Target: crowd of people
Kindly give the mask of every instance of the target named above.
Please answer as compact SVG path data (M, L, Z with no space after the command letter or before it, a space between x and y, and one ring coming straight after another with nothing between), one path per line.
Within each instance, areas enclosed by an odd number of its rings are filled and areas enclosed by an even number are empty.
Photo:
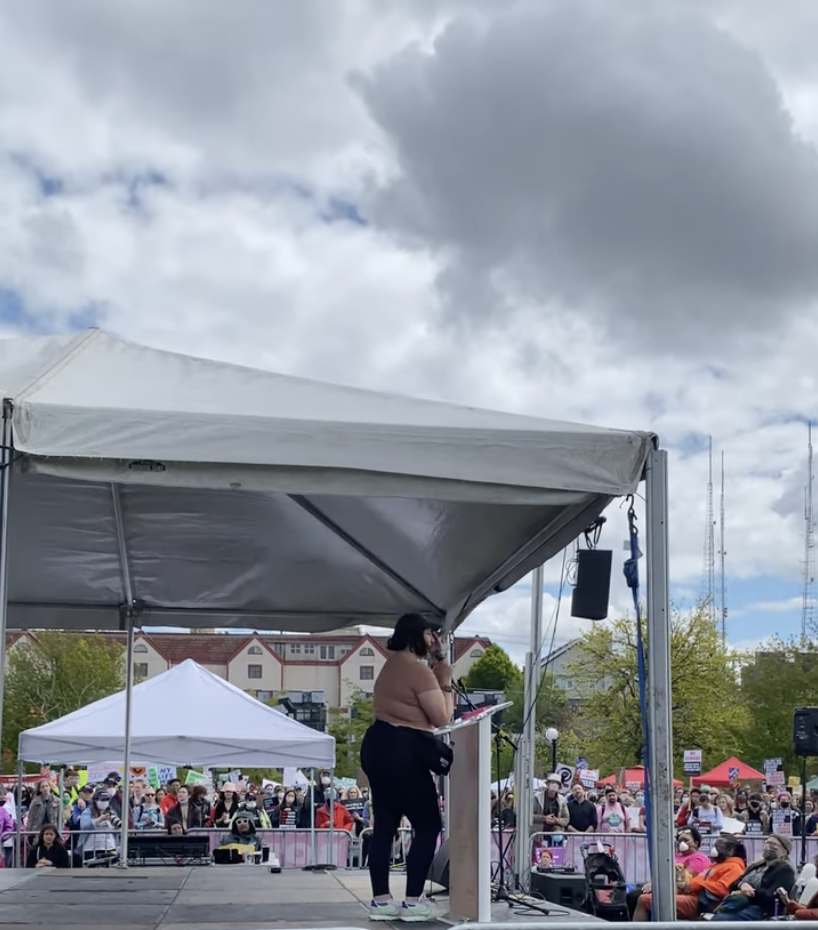
M712 833L725 832L756 834L779 834L791 836L818 836L818 792L810 792L803 798L787 790L770 787L756 791L744 786L717 789L706 786L690 789L676 788L673 808L677 827L693 826ZM577 783L566 793L557 775L549 775L544 790L535 792L531 824L532 832L612 833L645 833L647 829L644 790L632 792L609 785L589 790ZM509 823L513 816L513 792L493 792L492 801L495 817Z
M72 861L77 865L117 856L123 818L127 816L128 828L138 833L163 833L178 836L208 828L224 830L221 845L260 845L259 831L282 829L330 828L347 831L358 837L373 823L368 789L356 786L338 787L329 771L322 772L315 785L286 786L267 781L263 786L226 782L217 789L205 784L186 785L177 777L158 787L143 780L132 780L125 796L121 774L113 770L101 783L80 785L80 773L71 767L64 772L61 789L50 777L10 790L0 784L0 842L3 847L3 865L12 867L18 816L27 839L25 865L31 868L68 868Z

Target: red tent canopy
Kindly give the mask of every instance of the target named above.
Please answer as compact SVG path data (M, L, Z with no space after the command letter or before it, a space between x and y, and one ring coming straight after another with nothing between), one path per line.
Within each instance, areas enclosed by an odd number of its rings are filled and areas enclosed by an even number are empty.
M645 786L645 771L643 766L635 766L635 767L624 770L624 785L637 784L644 788ZM597 782L597 786L616 785L622 783L622 772L620 771L606 777ZM682 787L684 782L674 779L674 786Z
M692 779L694 786L706 785L714 787L728 787L735 782L754 781L765 781L765 775L749 766L736 757L731 757L710 771ZM738 776L731 781L730 775L730 769L738 769Z

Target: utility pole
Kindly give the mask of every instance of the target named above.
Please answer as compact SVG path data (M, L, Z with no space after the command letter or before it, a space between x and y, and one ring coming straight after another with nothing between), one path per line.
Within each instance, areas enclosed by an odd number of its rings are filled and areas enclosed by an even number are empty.
M724 453L722 449L721 456L719 538L720 579L720 598L719 611L721 626L722 645L726 646L727 632L727 621L728 611L726 597L726 575L725 566L726 560L725 537L725 484Z
M708 476L706 506L706 517L703 568L703 596L706 602L708 615L712 623L716 627L715 578L715 526L713 473L712 436L710 436L708 454Z
M807 482L805 490L805 544L803 586L801 635L805 640L808 630L815 622L815 546L813 500L813 452L811 426L811 421L808 425L808 457Z

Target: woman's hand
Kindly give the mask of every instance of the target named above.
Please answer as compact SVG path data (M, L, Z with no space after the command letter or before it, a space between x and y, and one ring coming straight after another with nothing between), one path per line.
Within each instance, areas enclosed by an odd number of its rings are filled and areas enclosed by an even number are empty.
M755 897L755 889L749 883L743 882L739 887L739 891L743 894L750 898Z
M787 891L783 888L778 888L776 891L776 895L781 904L786 907L790 903L790 899Z

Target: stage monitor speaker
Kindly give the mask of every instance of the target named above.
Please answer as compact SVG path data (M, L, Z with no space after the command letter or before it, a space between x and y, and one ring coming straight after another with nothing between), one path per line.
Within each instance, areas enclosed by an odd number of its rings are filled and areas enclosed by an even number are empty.
M445 840L437 852L434 858L429 872L428 879L434 883L448 890L450 882L450 868L449 845L448 840Z
M577 910L582 910L586 897L586 880L583 873L543 873L533 870L531 874L531 890L533 894L539 894L548 902Z
M606 619L608 615L612 559L612 550L580 549L577 553L577 566L576 581L572 596L571 615L575 617L596 621Z
M799 708L794 711L793 732L793 742L795 755L801 757L814 756L818 757L818 706L808 708Z

